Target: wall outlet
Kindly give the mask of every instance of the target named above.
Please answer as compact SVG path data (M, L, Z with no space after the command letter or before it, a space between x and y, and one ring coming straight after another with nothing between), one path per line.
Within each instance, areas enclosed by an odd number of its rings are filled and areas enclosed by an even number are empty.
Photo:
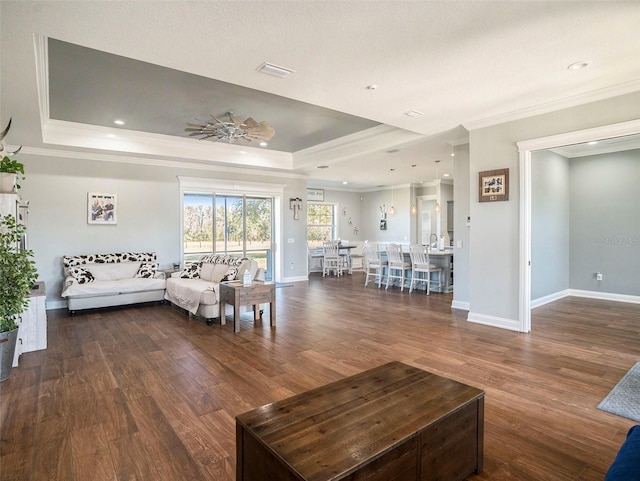
M456 240L456 247L458 248L462 248L463 246L463 241L458 240L457 242Z
M290 267L293 271L294 267L294 262L291 262L290 265Z
M293 238L288 238L288 243L290 244L295 243L295 239Z
M603 280L603 276L602 273L598 272L597 274L596 272L596 279L597 281L601 281Z

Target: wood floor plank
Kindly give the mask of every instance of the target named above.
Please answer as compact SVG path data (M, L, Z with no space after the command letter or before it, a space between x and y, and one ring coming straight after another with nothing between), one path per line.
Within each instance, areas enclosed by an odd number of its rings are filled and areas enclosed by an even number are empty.
M88 479L116 481L233 481L235 477L235 415L394 360L485 390L485 470L467 480L601 481L629 429L636 422L595 409L600 401L640 357L640 305L569 297L532 310L532 334L507 331L466 322L467 312L451 308L452 295L364 287L362 274L327 279L314 274L309 281L276 290L278 319L273 329L267 321L254 326L251 314L242 315L240 333L234 333L233 323L209 325L168 305L146 305L82 312L70 318L64 310L48 312L48 350L24 354L9 380L0 383L0 477L4 481L84 481Z

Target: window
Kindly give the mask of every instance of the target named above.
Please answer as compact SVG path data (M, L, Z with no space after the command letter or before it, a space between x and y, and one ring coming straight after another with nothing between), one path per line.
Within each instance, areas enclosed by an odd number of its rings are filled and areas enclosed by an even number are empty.
M324 241L336 239L336 205L332 204L307 202L307 241L310 248L321 247Z
M265 269L265 278L271 281L273 274L273 198L269 197L236 195L184 193L183 200L184 237L183 242L183 255L185 262L195 261L205 254L226 254L246 257L256 260L259 266Z

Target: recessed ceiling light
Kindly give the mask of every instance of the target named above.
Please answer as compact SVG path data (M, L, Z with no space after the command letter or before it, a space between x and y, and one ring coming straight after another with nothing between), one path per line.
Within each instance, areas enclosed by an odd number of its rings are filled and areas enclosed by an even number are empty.
M327 165L320 165L316 167L319 169L326 169L330 167Z
M446 173L442 175L444 176L442 177L450 177L450 174Z
M268 143L266 141L263 141L258 144L262 147L264 147L268 146Z
M343 181L342 183L343 185L347 185L348 183L348 181Z
M288 68L275 65L268 62L264 62L263 64L259 66L257 70L263 73L281 78L284 78L296 71Z
M366 89L371 90L375 90L379 87L378 86L377 84L371 84L367 86Z
M406 112L403 113L406 115L414 118L419 117L424 115L425 114L421 112L416 110L410 110Z
M113 121L114 124L122 126L123 125L125 125L125 121L124 121L120 119L117 119Z
M598 141L592 141L588 142L588 145L594 145L598 144Z
M567 68L570 70L579 70L587 67L592 63L589 61L580 61L582 62L577 62L570 64Z
M450 155L451 157L455 157L455 153L451 153Z
M246 154L246 151L242 150L241 149L240 154L244 154L242 155Z

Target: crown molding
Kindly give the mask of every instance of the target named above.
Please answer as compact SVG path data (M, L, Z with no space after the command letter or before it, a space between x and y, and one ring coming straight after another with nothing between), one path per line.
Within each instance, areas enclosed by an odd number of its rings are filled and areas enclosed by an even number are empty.
M464 123L463 126L470 131L518 120L530 117L577 106L640 91L640 80L632 81L565 98L555 101L545 103L530 107Z
M582 143L587 141L618 137L640 133L640 118L634 120L587 129L576 131L558 134L546 137L516 142L519 152L554 148L565 145Z
M132 156L107 154L82 151L75 151L41 148L24 146L21 150L21 154L33 155L37 156L87 160L106 162L123 163L177 169L192 169L213 172L222 172L280 178L301 179L308 179L308 175L284 171L265 170L253 168L247 168L224 165L212 164L206 164L194 162Z
M381 125L295 152L293 156L293 162L296 169L315 166L328 162L335 164L366 153L375 152L399 145L425 139L424 135L387 125Z

